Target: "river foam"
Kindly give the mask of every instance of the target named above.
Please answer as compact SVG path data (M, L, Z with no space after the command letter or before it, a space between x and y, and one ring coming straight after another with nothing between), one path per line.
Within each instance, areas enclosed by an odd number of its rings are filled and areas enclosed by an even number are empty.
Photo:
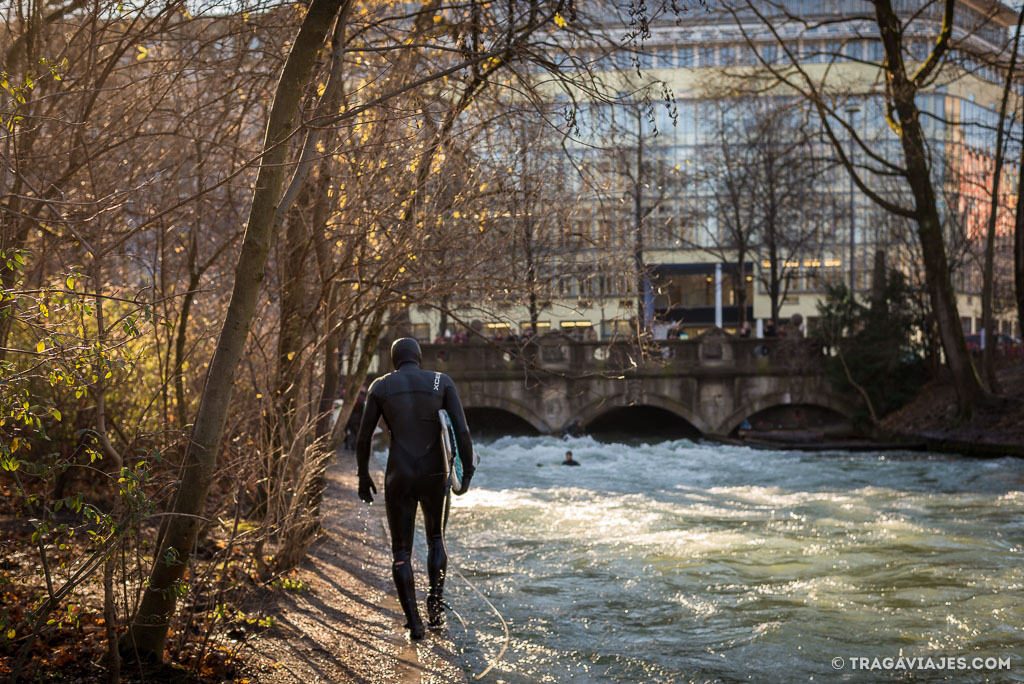
M998 655L1015 657L1016 673L958 673L957 681L1023 681L1024 655L1022 584L1024 462L1016 460L977 461L945 456L901 452L813 454L757 450L690 441L605 443L589 438L518 437L478 445L482 461L469 494L455 499L447 537L454 565L497 606L512 630L509 651L487 680L498 682L770 681L829 680L836 674L829 663L834 656L945 655ZM448 593L469 629L453 624L470 672L479 672L501 647L501 628L485 604L454 576ZM582 467L559 466L568 449Z

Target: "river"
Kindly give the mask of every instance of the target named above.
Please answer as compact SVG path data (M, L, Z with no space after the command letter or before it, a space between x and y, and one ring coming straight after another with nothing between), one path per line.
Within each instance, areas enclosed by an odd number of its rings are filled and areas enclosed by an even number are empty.
M809 453L752 449L683 440L650 444L598 442L592 438L508 437L477 445L482 462L469 494L456 498L446 538L454 567L495 604L511 630L507 651L484 682L760 682L917 680L1024 681L1024 460L976 460L922 453ZM447 594L466 626L452 618L452 631L471 676L482 671L505 642L498 617L452 572ZM582 467L558 465L569 448ZM1010 669L995 661L974 661L978 658L1011 658Z

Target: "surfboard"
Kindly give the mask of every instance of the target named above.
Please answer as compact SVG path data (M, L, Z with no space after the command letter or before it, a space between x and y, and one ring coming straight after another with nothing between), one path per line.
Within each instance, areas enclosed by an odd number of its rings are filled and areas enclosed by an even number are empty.
M448 412L444 409L439 409L438 414L440 423L442 447L444 455L444 464L448 489L457 494L464 493L463 482L463 468L462 461L459 456L457 443L453 425Z

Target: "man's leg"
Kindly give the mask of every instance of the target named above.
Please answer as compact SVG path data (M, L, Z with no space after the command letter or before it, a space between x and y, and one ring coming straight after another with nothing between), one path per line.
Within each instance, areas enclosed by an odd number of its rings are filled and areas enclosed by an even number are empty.
M413 640L420 639L424 636L424 627L419 614L416 600L414 579L411 563L411 556L415 526L416 500L407 496L394 495L388 490L386 498L386 511L392 539L393 564L392 568L393 576L400 603L407 620L406 627L410 629L410 635Z
M428 549L428 557L427 562L429 582L429 591L427 599L428 625L432 627L439 627L444 625L443 600L443 588L448 558L443 537L443 526L447 497L444 488L440 486L423 498L422 504Z

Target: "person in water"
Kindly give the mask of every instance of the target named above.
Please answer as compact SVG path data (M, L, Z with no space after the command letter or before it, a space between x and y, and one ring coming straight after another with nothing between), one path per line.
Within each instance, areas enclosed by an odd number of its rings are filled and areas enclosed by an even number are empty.
M560 464L566 466L577 466L581 465L578 461L574 460L573 457L572 451L567 451L565 454L565 460Z
M447 561L442 529L447 492L447 485L438 411L445 408L450 416L463 469L464 494L476 469L472 461L472 444L463 409L452 380L443 373L421 369L422 352L415 338L400 338L391 345L391 359L396 370L374 381L368 391L356 444L359 498L370 504L377 489L368 471L371 441L379 419L382 415L391 437L384 482L386 513L391 534L393 560L392 573L411 639L418 640L424 637L424 628L417 605L411 559L417 505L422 506L428 549L427 565L429 582L427 602L428 624L432 627L443 626L443 590Z

